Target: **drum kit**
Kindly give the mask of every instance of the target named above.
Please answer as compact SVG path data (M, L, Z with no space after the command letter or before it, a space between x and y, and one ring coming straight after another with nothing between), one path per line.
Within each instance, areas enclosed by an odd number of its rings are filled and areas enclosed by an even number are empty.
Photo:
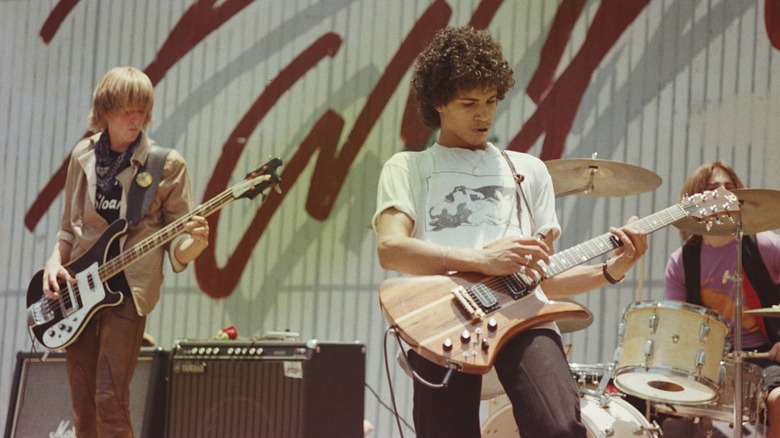
M780 191L757 189L731 189L741 205L733 221L703 222L688 218L675 222L674 226L691 234L708 235L734 235L736 240L737 268L733 280L735 285L734 346L727 345L728 322L716 312L701 306L675 301L637 301L624 309L618 329L618 345L611 363L587 365L570 363L572 375L580 390L582 416L590 437L621 436L660 437L662 432L650 413L691 420L705 426L704 434L712 434L711 421L719 421L734 426L758 421L765 406L761 368L742 359L750 354L741 351L742 311L741 240L743 235L780 228ZM572 195L594 197L625 196L643 193L658 188L662 179L652 171L615 161L597 159L595 155L589 159L559 159L546 162L554 187L556 197ZM492 370L483 379L483 400L489 400L489 417L481 429L484 437L519 437L511 409ZM564 321L558 325L563 334L585 329L594 321L591 313L587 320ZM745 314L767 317L780 317L780 308L744 310ZM625 396L640 398L646 407L645 413L627 401ZM733 427L734 437L742 437L742 427Z

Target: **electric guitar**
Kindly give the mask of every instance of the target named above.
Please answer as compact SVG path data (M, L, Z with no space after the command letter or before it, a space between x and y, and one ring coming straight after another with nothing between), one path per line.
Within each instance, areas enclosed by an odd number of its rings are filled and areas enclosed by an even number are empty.
M573 302L541 301L533 291L540 282L619 247L621 243L611 232L605 234L550 256L550 264L543 266L546 275L541 279L533 278L521 272L505 276L487 276L473 273L389 278L380 285L380 304L385 317L401 338L420 355L440 365L470 374L484 374L488 372L502 346L514 335L539 324L568 319L585 319L590 316L585 309ZM739 211L738 197L722 188L686 197L680 203L631 224L648 234L687 217L702 221L719 221Z
M88 251L65 266L76 280L75 284L59 282L60 296L53 300L43 294L43 270L37 272L30 281L27 292L27 315L28 327L35 338L48 349L62 349L73 343L96 312L102 308L119 305L123 300L123 291L130 291L124 272L127 267L186 231L186 223L195 215L205 217L217 211L235 199L244 198L253 199L269 188L276 186L281 181L275 170L283 164L280 159L274 158L248 175L244 180L229 188L120 254L120 237L128 231L128 222L124 219L114 220Z

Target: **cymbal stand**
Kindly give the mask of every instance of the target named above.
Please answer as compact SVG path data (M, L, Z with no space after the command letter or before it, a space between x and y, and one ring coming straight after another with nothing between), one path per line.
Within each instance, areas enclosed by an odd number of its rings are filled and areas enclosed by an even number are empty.
M585 186L571 190L561 193L555 195L556 198L558 198L573 194L591 194L594 190L594 176L597 170L598 170L598 166L589 166L589 176L587 184Z
M734 280L735 288L734 327L734 364L735 368L734 391L734 438L742 438L743 403L742 392L743 392L742 377L742 361L743 357L742 348L742 309L743 287L742 264L742 244L743 232L741 215L737 221L737 225L735 233L736 249L736 272L730 277Z

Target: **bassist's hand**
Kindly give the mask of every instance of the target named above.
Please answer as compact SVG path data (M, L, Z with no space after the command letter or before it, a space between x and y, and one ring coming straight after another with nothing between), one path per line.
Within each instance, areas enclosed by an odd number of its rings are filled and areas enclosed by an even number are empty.
M44 294L50 299L57 299L60 295L60 289L59 282L62 280L74 284L78 281L71 276L70 272L60 263L55 260L54 261L50 259L44 267L43 282L42 289Z
M52 253L43 270L43 281L42 288L44 295L50 299L57 299L60 295L60 289L59 282L64 281L75 285L77 281L63 265L69 260L72 246L67 242L60 240L56 244Z

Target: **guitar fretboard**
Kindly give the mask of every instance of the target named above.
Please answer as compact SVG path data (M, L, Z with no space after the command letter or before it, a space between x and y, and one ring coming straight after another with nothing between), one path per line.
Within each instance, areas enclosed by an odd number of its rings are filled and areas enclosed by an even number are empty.
M592 239L557 253L550 257L550 263L547 267L547 274L548 278L593 259L619 247L621 243L613 233L606 233ZM652 215L635 221L632 225L637 227L647 234L661 229L687 216L686 211L679 205L675 205Z
M152 251L165 244L186 231L186 224L195 215L206 217L214 213L249 190L262 191L268 186L276 182L268 175L255 175L225 190L208 201L200 205L192 211L169 224L155 233L139 242L116 257L106 262L99 267L98 272L102 281L106 281L124 270L131 264L139 260ZM280 165L282 162L276 159Z
M229 189L223 192L209 201L199 206L191 212L179 218L152 235L139 242L116 257L100 266L98 271L101 279L105 281L126 269L131 264L141 259L154 250L165 244L186 231L186 224L192 217L197 215L205 217L210 215L222 208L234 199L231 190Z

